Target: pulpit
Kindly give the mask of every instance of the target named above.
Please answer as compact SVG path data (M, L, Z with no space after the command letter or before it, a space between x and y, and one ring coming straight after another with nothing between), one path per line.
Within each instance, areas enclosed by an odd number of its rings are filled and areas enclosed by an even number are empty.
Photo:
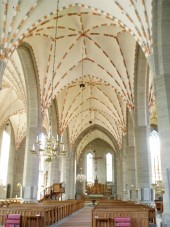
M43 194L42 196L41 194L41 198L40 201L42 201L50 198L51 199L59 200L60 197L62 201L62 194L65 193L65 188L63 187L63 183L54 183L53 185L44 189Z

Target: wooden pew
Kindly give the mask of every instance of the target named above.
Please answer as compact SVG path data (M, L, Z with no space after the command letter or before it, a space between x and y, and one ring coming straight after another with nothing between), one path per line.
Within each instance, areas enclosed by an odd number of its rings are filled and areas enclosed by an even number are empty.
M54 201L50 200L50 201L43 203L33 203L15 204L11 204L7 207L0 207L0 225L4 225L7 214L21 214L22 216L22 226L29 226L41 227L48 226L55 223L71 214L84 206L84 202L80 200L56 201L55 199Z
M161 200L155 200L156 209L161 213L163 212L163 201Z
M109 201L103 201L98 204L92 211L92 227L110 227L114 226L114 218L119 217L127 217L131 219L131 227L148 227L149 225L149 208L145 207L135 204L125 202L121 202L113 201L107 200Z
M125 206L123 205L137 207L137 208L139 207L147 209L149 213L149 223L157 224L156 223L156 212L155 208L151 207L147 205L141 204L136 204L132 201L128 201L124 202L126 201L116 200L109 200L109 202L108 204L108 200L104 199L106 200L104 200L99 204L102 204L104 206L111 206L111 207L116 205L117 206Z

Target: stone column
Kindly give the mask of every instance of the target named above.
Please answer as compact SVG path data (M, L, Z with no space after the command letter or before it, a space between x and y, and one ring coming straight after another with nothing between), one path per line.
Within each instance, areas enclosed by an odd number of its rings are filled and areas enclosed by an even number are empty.
M147 81L149 70L149 66L147 62L146 58L140 46L137 50L136 66L135 83L135 102L134 119L135 125L134 123L135 137L136 156L137 178L137 183L134 187L139 190L139 200L143 200L146 202L150 202L151 198L151 190L150 167L151 163L149 161L149 152L148 139L149 135L148 118L148 111L147 113L148 105L148 101L147 103L148 98L147 87L146 87L148 80ZM140 196L141 194L144 196Z
M25 155L24 164L24 168L23 182L24 190L24 200L27 201L36 201L37 199L38 182L39 170L38 165L39 167L39 158L38 158L31 154L30 150L32 149L32 145L35 141L35 135L36 127L32 126L31 128L31 126L27 128L27 135L25 151L26 149Z
M125 173L126 177L124 183L124 192L126 200L138 200L137 193L134 194L134 192L132 193L131 189L132 185L136 186L137 185L136 166L136 151L134 133L134 115L133 111L128 111L127 116L127 132L125 157L126 157L125 168ZM132 195L133 194L135 195Z
M130 191L131 185L136 185L136 162L135 151L135 147L133 146L127 146L126 151L126 176L124 188L125 191L124 191L126 199L127 200L131 199L130 198Z
M71 199L75 199L76 189L75 184L76 186L75 173L75 154L73 150L71 150L69 151L68 162L68 166L67 179L68 189L67 187L68 191L68 198Z
M5 68L6 64L7 63L3 60L0 60L0 91L2 87L2 80Z
M170 211L169 213L170 207L170 177L168 173L170 169L170 153L169 149L170 145L170 123L169 125L170 119L170 101L169 103L170 95L170 72L167 74L157 75L157 69L155 72L154 61L154 56L150 55L148 59L150 66L151 69L154 76L154 82L156 101L157 106L158 124L158 130L161 143L160 144L161 167L163 185L165 188L165 192L163 195L163 207L164 205L163 221L166 227L170 227L170 225L166 225L170 220Z
M122 150L120 154L121 163L122 169L122 183L121 194L122 200L127 200L127 196L125 188L126 188L127 175L126 162L127 161L126 158L127 150L126 152L127 145L126 140L127 142L127 138L125 135L123 138L123 145Z
M26 82L27 95L28 105L27 112L28 110L27 119L26 144L25 148L24 169L23 178L24 196L24 200L31 201L37 200L38 181L39 171L39 159L34 157L31 153L30 151L32 148L33 143L35 143L37 129L41 121L39 99L38 86L36 78L36 73L35 66L33 62L35 60L31 57L33 56L30 49L25 46L21 46L17 50L20 58L23 69Z
M169 39L170 35L170 0L160 0L158 1L153 1L153 56L150 56L150 65L153 73L156 101L157 106L158 124L158 128L161 144L161 163L162 175L163 183L165 187L165 192L163 196L163 204L164 208L163 219L163 226L170 227L170 177L168 171L170 168L170 123L170 43Z
M150 202L152 198L151 197L151 180L150 175L151 177L150 170L150 166L149 159L150 161L149 155L148 142L149 132L149 128L146 126L136 126L136 131L135 135L136 141L136 152L137 172L137 183L136 187L138 188L139 192L139 199L143 201L144 202Z
M57 157L50 163L49 170L49 185L52 185L54 183L60 183L60 158L57 158ZM57 139L57 134L59 134L58 125L58 118L57 114L58 114L56 106L56 104L53 100L52 104L51 113L52 128L52 132L53 136Z
M22 188L23 186L22 187L23 181L23 173L24 165L23 167L25 152L23 152L25 149L25 143L26 139L24 138L19 148L19 151L18 149L16 153L15 164L15 168L14 172L15 170L13 185L13 193L12 197L14 198L17 194L18 197L19 195L20 188L17 186L19 182L20 183ZM20 196L23 197L23 194Z
M116 154L116 161L117 177L117 193L116 191L117 195L117 199L122 199L123 187L123 176L122 161L122 154L118 153L120 154Z
M163 196L164 214L165 220L166 218L165 223L169 224L167 227L170 227L170 177L170 173L168 173L168 170L170 170L170 149L169 151L170 145L170 123L169 125L170 119L170 74L168 75L164 75L164 78L157 78L155 79L155 83L156 93L158 93L157 97L156 95L157 100L158 112L158 127L161 144L160 150L161 160L162 177L163 183L165 187L165 192Z

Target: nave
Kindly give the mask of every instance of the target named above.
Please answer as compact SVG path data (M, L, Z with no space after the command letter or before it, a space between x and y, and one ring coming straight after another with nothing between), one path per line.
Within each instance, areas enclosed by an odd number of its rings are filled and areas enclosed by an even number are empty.
M117 200L138 202L142 204L153 204L155 199L162 203L162 221L163 227L170 227L170 123L170 29L170 0L107 0L104 5L99 0L55 0L51 1L43 0L0 0L0 200L6 200L20 198L23 202L20 209L12 204L2 204L0 225L4 223L8 211L22 213L24 223L31 219L39 219L36 215L41 213L45 224L51 225L76 211L72 209L67 210L67 206L71 207L70 200L80 199L86 196L96 196L102 198L113 198ZM61 184L64 189L62 197L63 204L38 204L44 191L55 183ZM155 145L153 151L149 145L151 133L154 139L159 139L160 149ZM130 227L146 227L147 225L134 225ZM48 197L53 197L50 190Z

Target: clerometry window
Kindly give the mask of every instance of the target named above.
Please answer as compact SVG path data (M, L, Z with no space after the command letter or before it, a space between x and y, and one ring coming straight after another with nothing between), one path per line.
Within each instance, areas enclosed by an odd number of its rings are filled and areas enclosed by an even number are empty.
M93 181L93 158L92 160L93 157L91 153L88 153L87 156L87 181L88 183L92 183Z
M152 182L153 182L157 181L162 180L161 168L160 153L160 144L159 135L157 131L155 130L153 130L150 135L150 146L151 158L152 174Z
M110 153L109 152L106 156L106 170L107 182L112 182L113 178L112 177L112 154Z
M10 136L9 131L8 133L5 129L3 132L2 141L1 151L0 162L0 180L3 186L4 184L4 187L7 183L7 179L8 165L9 158L10 142Z

